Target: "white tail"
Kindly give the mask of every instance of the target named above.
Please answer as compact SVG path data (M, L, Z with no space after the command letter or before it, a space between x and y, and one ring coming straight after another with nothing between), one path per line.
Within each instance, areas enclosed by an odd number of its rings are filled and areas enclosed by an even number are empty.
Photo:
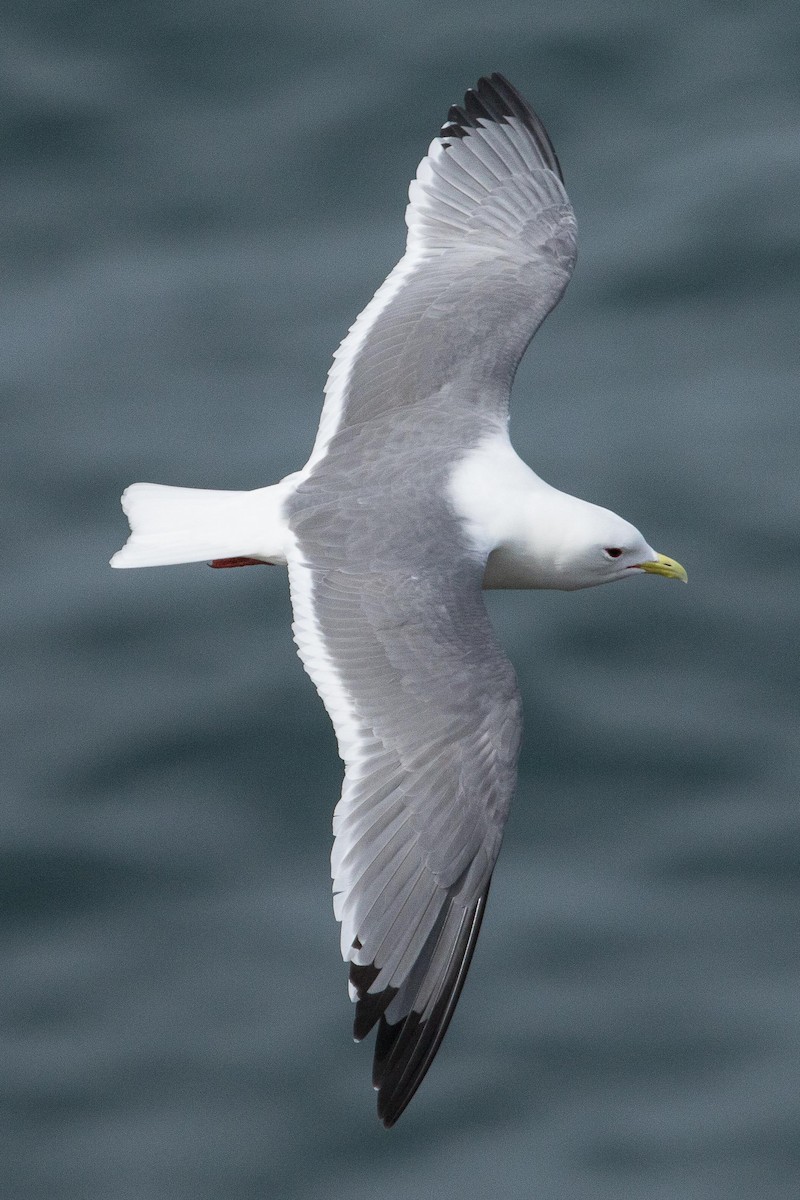
M270 562L285 562L284 543L286 528L282 515L282 502L294 484L289 477L279 484L253 491L205 490L135 482L122 495L122 507L130 522L131 534L127 544L110 559L112 568L127 568L185 563L232 557L251 557Z

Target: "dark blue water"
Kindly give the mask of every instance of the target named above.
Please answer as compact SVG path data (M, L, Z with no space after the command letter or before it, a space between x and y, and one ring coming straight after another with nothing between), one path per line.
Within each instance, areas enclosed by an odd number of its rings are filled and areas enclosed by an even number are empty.
M480 1196L660 1200L790 1200L800 1191L798 681L798 398L800 11L794 3L434 3L70 3L47 0L4 16L2 357L5 670L2 841L3 1193L18 1200L217 1200ZM653 578L575 595L492 595L491 612L519 672L528 720L520 786L472 974L438 1061L402 1123L388 1134L374 1120L369 1048L355 1047L328 881L329 823L341 776L327 719L292 650L285 579L279 569L213 573L201 566L115 574L105 564L126 536L117 496L134 479L237 488L272 482L303 463L313 440L330 353L402 250L406 184L451 101L487 70L505 71L542 113L560 154L581 230L581 261L564 303L537 338L515 386L513 430L518 450L552 483L623 512L690 572L688 589Z

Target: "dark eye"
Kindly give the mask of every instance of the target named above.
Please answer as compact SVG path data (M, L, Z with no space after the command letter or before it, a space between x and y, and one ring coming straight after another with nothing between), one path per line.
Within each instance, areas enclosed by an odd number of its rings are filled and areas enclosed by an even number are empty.
M610 548L605 548L605 552L610 558L615 559L620 557L623 552L622 548L616 547L608 547Z

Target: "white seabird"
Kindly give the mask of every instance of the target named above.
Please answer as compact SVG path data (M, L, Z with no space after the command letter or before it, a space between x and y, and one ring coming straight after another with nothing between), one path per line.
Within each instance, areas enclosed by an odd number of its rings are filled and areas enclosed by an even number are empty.
M540 120L508 80L495 73L467 92L462 108L454 105L409 188L407 252L355 322L333 358L317 440L305 468L274 485L249 492L204 491L136 482L122 496L133 533L111 565L133 567L211 560L216 567L261 562L288 564L296 645L333 721L345 770L343 793L334 813L333 902L356 1009L354 1036L359 1040L378 1024L373 1080L384 1125L395 1123L427 1073L451 1018L473 953L513 791L521 732L520 699L513 669L492 635L481 587L580 589L648 573L686 580L684 568L651 548L636 528L612 512L558 491L539 479L514 452L508 437L508 402L516 367L534 332L563 295L576 259L576 226L556 155Z

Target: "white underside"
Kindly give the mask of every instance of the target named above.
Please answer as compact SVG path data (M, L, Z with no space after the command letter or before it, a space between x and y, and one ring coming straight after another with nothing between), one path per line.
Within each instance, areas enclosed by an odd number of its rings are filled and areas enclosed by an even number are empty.
M449 489L451 502L477 552L487 559L483 588L544 588L561 586L554 572L553 554L545 532L560 516L560 510L574 501L539 478L516 453L511 444L505 427L500 427L464 457L451 474ZM531 521L534 507L540 519Z
M576 590L631 576L630 566L658 557L636 528L611 511L558 490L540 479L517 455L510 443L506 427L500 427L465 456L451 474L449 485L450 500L477 552L487 559L482 587L489 589L506 588ZM604 554L604 547L626 548L618 560L609 561Z

